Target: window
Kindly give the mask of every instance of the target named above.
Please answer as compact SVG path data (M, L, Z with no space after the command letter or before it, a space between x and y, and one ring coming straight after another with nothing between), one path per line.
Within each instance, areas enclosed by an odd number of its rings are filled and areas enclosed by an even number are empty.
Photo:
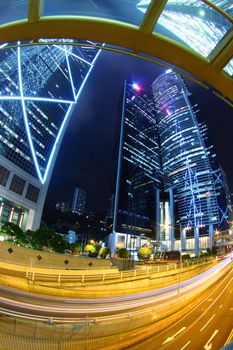
M12 181L10 185L10 190L20 195L22 195L26 181L20 177L16 175L14 175Z
M29 183L26 194L26 198L36 203L38 199L39 195L40 189Z
M5 186L6 186L8 178L9 178L10 172L9 170L4 167L0 165L0 185Z

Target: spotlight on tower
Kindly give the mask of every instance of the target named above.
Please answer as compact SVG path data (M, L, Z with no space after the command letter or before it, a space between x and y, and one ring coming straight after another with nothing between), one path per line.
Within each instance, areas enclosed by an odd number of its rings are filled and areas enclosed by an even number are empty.
M141 88L140 85L134 82L132 85L133 89L137 91L138 92L140 92Z

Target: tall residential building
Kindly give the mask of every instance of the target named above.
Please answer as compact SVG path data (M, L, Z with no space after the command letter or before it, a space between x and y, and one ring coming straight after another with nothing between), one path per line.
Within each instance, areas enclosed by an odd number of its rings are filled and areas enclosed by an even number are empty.
M89 43L90 47L82 46L72 46L72 40L64 40L64 45L57 45L55 40L51 40L51 45L43 45L43 39L40 46L21 46L19 42L14 49L3 45L0 51L0 203L0 224L9 221L17 224L24 229L35 229L39 227L41 215L48 186L52 171L59 148L74 107L97 58L99 51L93 47L93 43Z
M83 215L85 211L86 199L86 191L83 189L79 188L75 188L74 191L72 203L71 207L71 211L75 213L78 213L79 215Z
M161 174L158 139L158 133L153 102L149 97L140 92L140 87L136 84L125 82L122 103L122 111L120 123L120 139L115 171L115 178L112 189L111 194L110 206L113 210L112 215L113 219L112 226L112 235L110 236L112 251L115 250L116 246L121 247L121 245L131 246L131 242L134 247L138 244L137 237L144 235L151 235L155 225L156 219L156 212L158 216L158 208L155 207L155 198L161 186Z

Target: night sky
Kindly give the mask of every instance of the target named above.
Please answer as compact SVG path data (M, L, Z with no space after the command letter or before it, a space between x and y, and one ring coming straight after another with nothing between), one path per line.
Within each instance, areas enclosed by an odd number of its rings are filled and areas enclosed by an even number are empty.
M107 197L109 192L113 162L114 149L117 135L116 131L121 109L121 97L124 79L138 82L145 91L149 89L154 79L160 74L164 72L165 68L136 58L111 52L102 51L91 73L81 94L66 131L53 172L47 196L47 201L54 205L56 201L71 200L74 187L81 187L87 191L87 211L101 212L105 210ZM233 187L233 117L232 108L216 96L212 92L201 87L192 82L186 80L186 84L192 94L191 99L192 105L198 104L199 108L198 119L206 121L212 141L215 147L218 159L226 173L231 191Z

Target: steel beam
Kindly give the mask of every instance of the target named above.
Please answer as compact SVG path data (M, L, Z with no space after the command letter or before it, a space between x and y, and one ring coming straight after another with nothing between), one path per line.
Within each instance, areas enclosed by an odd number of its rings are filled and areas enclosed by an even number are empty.
M139 29L140 31L141 32L145 34L151 34L162 12L166 5L168 0L152 0L144 16L143 21Z
M203 83L211 86L224 97L233 101L233 80L222 71L220 71L208 59L196 53L192 50L170 39L155 33L149 35L139 31L137 26L126 24L116 21L97 18L83 17L54 17L43 17L39 22L29 23L25 20L6 25L0 26L0 42L16 42L20 39L21 41L28 40L38 41L39 38L62 38L90 40L97 42L103 42L132 50L137 52L142 53L158 58L192 74L197 79Z

